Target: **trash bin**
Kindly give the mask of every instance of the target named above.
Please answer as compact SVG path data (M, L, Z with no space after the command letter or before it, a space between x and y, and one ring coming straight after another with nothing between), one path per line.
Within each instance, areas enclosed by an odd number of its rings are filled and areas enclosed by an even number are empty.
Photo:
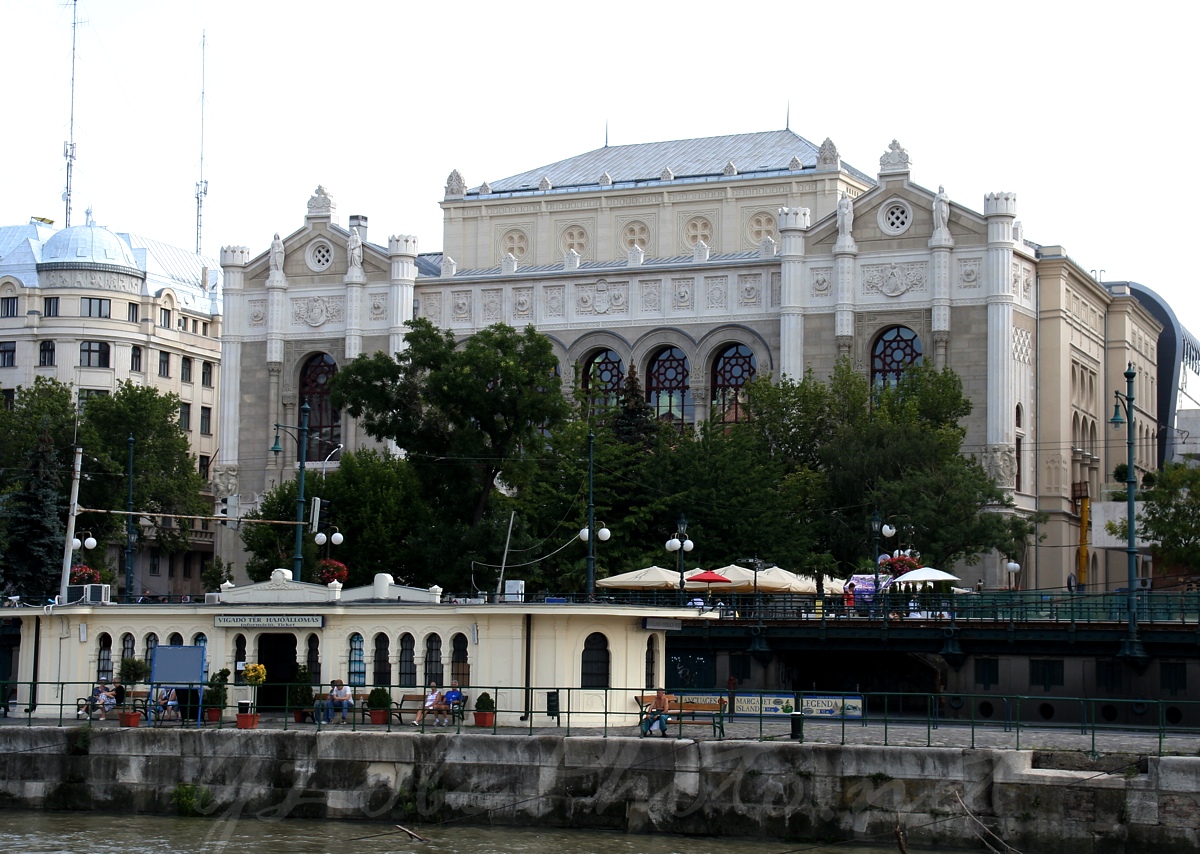
M790 737L793 739L799 739L803 737L804 714L795 712L790 715L791 729Z
M547 692L546 713L548 717L559 718L559 691L551 691Z
M238 714L248 714L252 713L252 701L248 700L238 700Z

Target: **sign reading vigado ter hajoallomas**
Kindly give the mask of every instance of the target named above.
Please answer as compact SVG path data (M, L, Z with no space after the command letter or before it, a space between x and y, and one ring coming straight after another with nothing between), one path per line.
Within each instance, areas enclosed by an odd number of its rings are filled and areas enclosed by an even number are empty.
M227 616L214 616L214 625L218 627L271 628L323 628L324 620L323 615L233 615Z

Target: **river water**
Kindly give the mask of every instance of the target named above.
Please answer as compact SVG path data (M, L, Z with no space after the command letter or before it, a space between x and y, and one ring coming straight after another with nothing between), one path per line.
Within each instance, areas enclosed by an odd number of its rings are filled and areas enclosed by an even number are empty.
M393 824L364 822L295 820L269 821L247 818L231 821L201 818L0 811L0 837L5 852L104 854L163 854L167 852L206 852L228 854L255 851L265 854L275 851L374 854L411 851L420 854L802 854L829 854L852 851L856 854L896 854L896 844L864 848L847 844L794 843L766 840L649 835L446 825L410 826L428 842L413 841ZM944 854L965 850L938 848Z

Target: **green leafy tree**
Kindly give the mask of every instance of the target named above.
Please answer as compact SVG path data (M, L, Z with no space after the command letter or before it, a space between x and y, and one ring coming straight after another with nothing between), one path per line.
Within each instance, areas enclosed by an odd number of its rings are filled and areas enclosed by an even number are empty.
M32 602L44 601L58 592L61 576L67 508L67 502L62 496L59 466L47 419L43 431L27 456L14 485L14 489L4 497L3 514L8 536L8 546L3 559L3 587L9 595L20 595Z
M1140 509L1136 518L1138 536L1153 543L1156 566L1175 568L1194 573L1200 570L1200 469L1178 463L1167 463L1148 488L1144 488L1140 496ZM1127 520L1107 523L1109 532L1123 539L1128 537Z

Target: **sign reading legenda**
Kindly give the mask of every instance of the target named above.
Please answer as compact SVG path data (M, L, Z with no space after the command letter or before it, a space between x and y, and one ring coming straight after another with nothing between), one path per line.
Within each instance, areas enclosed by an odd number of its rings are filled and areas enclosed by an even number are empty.
M219 627L273 628L322 628L324 624L324 616L320 615L222 615L214 617L214 626Z

